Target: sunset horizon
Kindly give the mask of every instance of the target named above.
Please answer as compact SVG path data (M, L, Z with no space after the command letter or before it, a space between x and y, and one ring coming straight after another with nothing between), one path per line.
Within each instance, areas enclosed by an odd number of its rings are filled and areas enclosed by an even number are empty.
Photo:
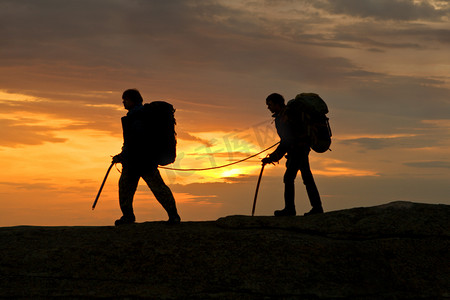
M325 211L378 205L396 201L405 201L450 205L450 109L449 2L436 0L359 1L355 0L281 1L94 1L24 1L0 0L2 21L0 55L0 160L3 171L0 176L0 226L36 225L41 226L111 226L121 214L118 199L118 181L122 165L112 168L95 210L91 207L112 157L120 152L123 143L121 117L127 113L122 104L122 92L133 87L141 92L145 103L163 99L176 108L177 159L169 168L183 169L216 167L254 155L280 141L265 102L267 95L277 91L288 101L303 92L318 93L328 105L332 137L331 151L310 154L311 169L321 195ZM174 194L182 221L215 220L226 215L250 215L261 161L272 149L242 163L206 171L179 171L160 168L161 175ZM286 159L265 167L255 215L271 215L283 206L283 177ZM141 179L134 201L137 222L167 220L167 214ZM298 216L309 210L310 205L299 173L296 180L296 202Z

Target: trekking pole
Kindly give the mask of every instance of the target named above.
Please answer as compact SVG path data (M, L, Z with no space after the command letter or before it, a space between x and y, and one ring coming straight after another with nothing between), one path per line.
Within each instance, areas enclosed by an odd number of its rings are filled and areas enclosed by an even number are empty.
M257 197L260 184L263 172L265 165L263 162L259 177L257 183L256 190L254 198L252 212L252 216L254 216L255 209Z
M113 167L114 163L115 162L112 162L107 171L102 183L95 200L92 207L92 210L94 210L100 195L106 181L112 167Z

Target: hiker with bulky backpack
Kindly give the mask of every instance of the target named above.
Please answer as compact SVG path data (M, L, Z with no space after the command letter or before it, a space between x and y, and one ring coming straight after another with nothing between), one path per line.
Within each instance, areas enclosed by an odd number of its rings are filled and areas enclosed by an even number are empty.
M318 153L322 153L330 149L331 139L331 132L327 117L328 109L327 105L319 95L312 93L303 93L298 95L286 104L282 95L274 93L265 98L267 106L273 115L277 132L280 138L279 142L260 152L241 160L220 166L207 168L182 169L163 167L174 162L176 157L176 139L174 109L172 105L163 101L159 101L143 104L143 100L138 90L130 89L124 92L122 96L124 108L129 112L122 118L123 136L124 141L121 153L113 157L112 162L107 171L91 209L95 209L99 197L112 166L117 163L121 163L123 167L119 183L119 202L123 216L115 222L115 225L131 224L135 222L135 217L132 203L140 178L144 179L158 201L166 211L169 217L168 223L179 223L181 218L178 214L174 197L170 189L164 182L159 172L158 167L180 171L200 171L220 168L239 163L256 156L278 145L275 151L262 160L262 166L257 185L252 210L252 217L254 214L257 197L263 171L266 164L277 162L286 155L286 171L283 179L285 186L284 198L285 202L285 208L274 212L275 216L295 216L295 180L299 169L312 207L305 215L310 215L323 213L322 202L309 165L309 154L311 149Z
M312 209L304 215L318 214L323 213L322 202L310 168L309 159L309 154L311 149L319 153L327 151L331 143L331 131L328 122L328 118L324 115L329 112L326 104L317 94L309 93L300 94L294 99L289 101L286 106L283 96L274 92L266 98L266 104L275 119L275 124L277 132L280 138L280 143L276 150L262 160L263 166L266 164L277 162L287 153L286 169L283 180L285 185L284 197L285 203L285 208L274 212L275 216L296 216L295 201L295 179L299 170L309 198Z
M119 203L123 216L114 222L116 226L136 222L133 207L133 200L140 178L143 178L159 203L163 206L169 217L168 223L179 223L181 218L178 214L174 197L170 189L164 182L158 169L158 165L166 165L175 161L176 151L176 145L174 109L172 105L163 101L157 101L143 105L143 98L137 89L129 89L124 92L122 97L124 108L129 111L126 116L122 117L123 138L124 142L121 153L113 157L112 163L121 163L123 167L119 181Z

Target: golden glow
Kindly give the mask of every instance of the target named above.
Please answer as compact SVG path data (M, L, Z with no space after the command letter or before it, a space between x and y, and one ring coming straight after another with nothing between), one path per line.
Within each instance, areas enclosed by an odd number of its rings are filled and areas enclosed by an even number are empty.
M232 177L237 176L242 174L242 170L237 168L233 168L233 169L222 172L221 175L223 177Z
M315 170L314 173L318 175L329 176L335 177L338 176L352 177L373 176L380 176L376 172L368 170L361 170L342 167L328 167L327 169L323 170Z
M197 141L179 140L177 152L177 159L173 165L167 167L171 167L185 169L213 168L225 165L243 159L262 150L253 142L247 139L245 133L243 138L239 135L235 133L219 132L199 132L192 135L204 141L203 144ZM256 169L260 169L260 163L255 164L255 160L259 158L254 158L248 161L222 168L203 171L190 171L186 172L178 171L167 171L171 180L184 183L184 184L198 182L224 182L230 177L237 177L241 175L252 175ZM262 153L260 159L265 156Z
M341 160L324 157L319 157L315 156L310 159L315 167L313 173L318 175L330 177L339 177L341 176L346 177L379 176L379 172L372 170L366 170L359 168L354 168L350 166L347 162Z
M38 98L27 95L15 93L10 93L4 90L0 90L0 103L4 102L8 103L13 102L34 102L39 101Z
M204 205L209 206L213 205L217 205L217 203L210 203L212 202L205 200L201 200L204 199L215 198L216 196L215 195L201 196L194 196L188 193L174 193L174 197L177 199L177 203L180 204L182 203Z
M120 173L113 169L109 177L96 210L92 212L90 208L112 156L120 152L122 144L121 131L113 135L102 130L87 129L88 122L67 118L59 118L43 113L21 111L14 113L0 113L0 120L12 121L16 124L29 129L29 133L33 133L35 126L46 127L46 132L58 141L43 141L37 144L19 144L12 146L0 146L0 163L5 171L0 173L0 198L8 199L8 203L3 203L4 210L0 212L0 226L15 224L31 224L49 225L110 224L120 213L117 196L117 183ZM260 151L278 140L272 124L270 130L264 129L266 145L261 145L261 136L255 136L252 129L230 132L221 131L199 132L189 132L190 138L178 138L177 159L174 164L167 166L177 168L209 168L223 165L243 159ZM198 195L182 192L175 193L177 203L183 212L185 220L204 220L211 216L217 215L223 206L218 200L214 188L209 188L207 184L222 183L234 183L240 178L251 176L256 177L261 169L260 161L269 151L247 161L223 168L204 171L192 171L186 172L161 169L161 173L167 184L204 184L205 193ZM357 157L354 152L342 154L339 150L323 154L311 154L311 162L314 175L329 177L379 177L381 168L385 171L392 167L389 162L384 166L368 163L365 156ZM137 210L148 219L165 219L165 213L146 186L138 191L135 198ZM45 99L38 99L20 94L12 94L2 91L0 95L0 101L49 101ZM415 137L415 134L362 135L340 135L336 139ZM284 171L284 158L278 165L266 167L265 176L281 178ZM448 120L423 120L424 124L445 129L449 127ZM120 105L108 105L82 104L93 109L101 108L124 111ZM250 179L248 188L253 191L255 182ZM51 216L51 221L43 221L42 216ZM405 149L402 155L418 150ZM429 147L429 151L437 151L435 147ZM40 211L35 215L30 211ZM85 125L78 129L76 125ZM118 116L117 123L121 124Z
M86 104L84 105L88 107L103 108L111 108L115 110L122 111L123 111L123 105L107 104Z
M0 114L0 119L7 120L11 120L20 121L20 126L44 126L51 127L56 129L72 125L85 125L89 123L87 122L77 121L69 119L57 119L49 115L43 114L34 113L26 112L21 112L21 114L19 115Z

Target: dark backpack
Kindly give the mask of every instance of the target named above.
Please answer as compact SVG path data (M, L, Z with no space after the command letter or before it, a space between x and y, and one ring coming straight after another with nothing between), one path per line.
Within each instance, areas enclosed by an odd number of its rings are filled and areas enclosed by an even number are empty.
M144 125L148 140L146 148L148 155L152 155L151 159L159 165L163 166L174 162L176 158L176 146L177 142L175 129L176 121L174 116L175 110L171 104L164 101L156 101L144 104L143 109Z
M288 115L289 118L294 118L293 123L300 121L303 128L305 128L306 133L310 146L315 152L322 153L330 149L332 132L329 124L329 118L325 116L329 112L327 106L323 99L318 95L314 93L301 93L287 103Z

